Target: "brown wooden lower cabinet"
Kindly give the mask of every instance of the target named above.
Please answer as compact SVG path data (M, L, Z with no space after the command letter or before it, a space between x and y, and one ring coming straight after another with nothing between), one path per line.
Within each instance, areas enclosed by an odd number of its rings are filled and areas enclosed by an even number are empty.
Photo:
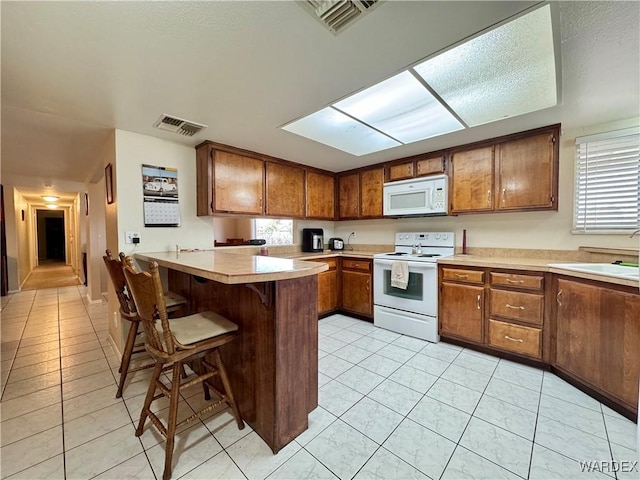
M323 315L334 311L338 309L339 305L338 258L332 258L330 259L315 260L313 261L327 263L329 267L328 271L323 272L318 275L318 315Z
M342 310L354 313L368 317L372 317L373 313L372 282L372 261L367 259L351 259L343 258L341 279L342 283L342 299L341 304Z
M619 288L610 284L577 280L567 277L558 277L555 282L556 302L556 353L555 366L583 382L596 391L633 410L638 408L638 380L640 372L640 295L630 291L630 288Z
M441 286L439 329L441 335L448 335L472 342L483 343L483 321L484 287L480 286L448 283L444 281Z

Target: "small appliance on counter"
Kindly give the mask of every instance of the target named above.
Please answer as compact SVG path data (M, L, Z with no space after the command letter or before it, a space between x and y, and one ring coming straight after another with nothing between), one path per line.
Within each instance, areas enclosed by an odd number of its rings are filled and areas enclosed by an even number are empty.
M323 229L311 228L302 228L302 252L321 252L324 250Z
M344 250L344 241L340 238L330 238L328 244L330 250L335 251L340 250Z

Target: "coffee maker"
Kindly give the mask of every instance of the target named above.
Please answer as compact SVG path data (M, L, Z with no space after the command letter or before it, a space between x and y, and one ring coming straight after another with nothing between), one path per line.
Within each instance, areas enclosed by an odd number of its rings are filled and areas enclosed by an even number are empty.
M302 252L321 252L324 250L323 229L313 228L302 228Z

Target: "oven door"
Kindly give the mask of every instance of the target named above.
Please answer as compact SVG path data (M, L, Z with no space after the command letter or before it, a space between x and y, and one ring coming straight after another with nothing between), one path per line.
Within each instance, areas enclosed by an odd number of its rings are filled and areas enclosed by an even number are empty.
M409 281L406 289L402 289L391 286L391 271L394 260L380 259L374 259L374 304L395 309L437 317L437 263L408 261L409 267Z

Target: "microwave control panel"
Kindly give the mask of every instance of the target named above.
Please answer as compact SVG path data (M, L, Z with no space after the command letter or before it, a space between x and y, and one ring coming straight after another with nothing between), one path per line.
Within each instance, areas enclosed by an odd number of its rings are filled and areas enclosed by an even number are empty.
M433 207L436 209L444 209L445 207L445 192L443 187L439 187L434 190L433 201Z

